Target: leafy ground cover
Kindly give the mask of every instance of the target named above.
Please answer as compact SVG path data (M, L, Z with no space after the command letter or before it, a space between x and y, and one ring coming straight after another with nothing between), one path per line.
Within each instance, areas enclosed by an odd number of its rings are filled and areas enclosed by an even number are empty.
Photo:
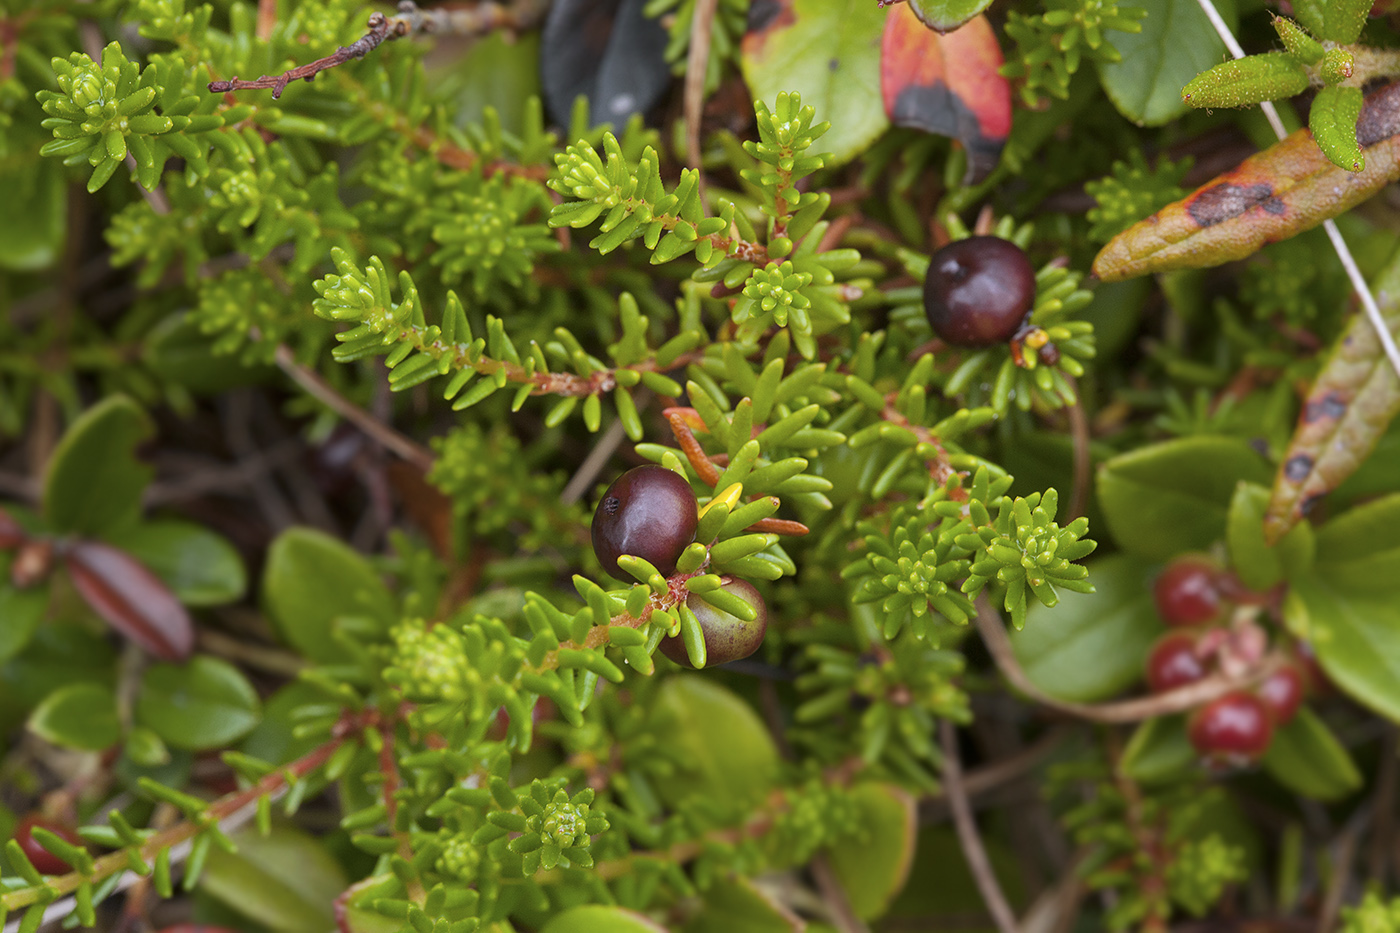
M127 933L747 931L1400 930L1400 732L1400 352L1400 232L1392 207L1400 165L1400 21L1387 0L1139 0L605 0L368 8L346 0L13 0L0 13L0 174L12 203L0 228L0 852L0 919L9 933L79 925Z

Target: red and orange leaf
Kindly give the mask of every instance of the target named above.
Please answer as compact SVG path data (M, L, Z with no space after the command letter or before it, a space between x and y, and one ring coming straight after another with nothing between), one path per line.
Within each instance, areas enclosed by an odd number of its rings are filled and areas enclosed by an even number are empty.
M1295 432L1283 459L1265 517L1265 538L1272 545L1305 516L1321 497L1338 486L1363 463L1400 409L1400 382L1382 348L1380 340L1366 315L1357 314L1332 350L1305 401ZM1376 284L1377 300L1390 331L1400 338L1400 258L1389 265Z
M1001 50L988 20L981 14L954 31L941 35L924 25L906 3L890 7L882 36L881 87L885 111L893 124L958 139L968 152L968 184L981 180L995 167L1011 127L1011 91L1009 82L997 73L1003 62Z
M1207 183L1182 201L1176 201L1112 239L1096 257L1092 270L1103 281L1113 281L1150 273L1214 266L1249 256L1268 243L1287 239L1351 209L1400 176L1400 85L1396 83L1368 95L1357 125L1357 138L1365 153L1365 170L1354 173L1334 166L1321 152L1308 129L1300 130Z

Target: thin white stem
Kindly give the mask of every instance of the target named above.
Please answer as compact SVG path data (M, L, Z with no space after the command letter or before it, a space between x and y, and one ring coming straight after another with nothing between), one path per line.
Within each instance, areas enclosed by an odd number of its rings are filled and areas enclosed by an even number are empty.
M1335 222L1329 219L1324 222L1324 228L1360 300L1366 315L1377 335L1394 371L1400 377L1400 352L1372 294ZM1243 58L1245 53L1211 0L1198 0L1199 4L1219 36L1235 59ZM1277 111L1271 101L1262 101L1261 108L1278 138L1282 140L1287 134Z

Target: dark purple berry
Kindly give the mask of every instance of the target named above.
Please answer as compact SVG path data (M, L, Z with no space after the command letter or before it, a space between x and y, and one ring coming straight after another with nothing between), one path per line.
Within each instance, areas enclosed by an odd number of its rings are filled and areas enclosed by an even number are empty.
M693 594L688 597L686 605L698 618L706 647L706 667L713 666L748 657L758 649L765 636L767 624L766 604L755 587L743 580L735 579L723 585L722 589L742 599L757 610L755 621L747 621L712 606ZM673 661L685 667L692 667L681 635L666 637L660 644L661 651Z
M594 515L591 530L593 549L603 569L616 579L633 583L633 577L618 567L618 558L624 555L639 557L651 563L665 576L675 573L677 559L694 538L697 524L697 501L688 481L669 469L658 465L645 465L626 472L610 486L600 501Z
M1036 291L1035 273L1024 251L1011 241L993 236L973 236L947 244L932 255L924 287L925 313L935 334L949 344L966 347L984 347L1007 341L1018 331L1034 303Z
M1270 712L1264 701L1252 693L1234 692L1222 696L1196 711L1189 722L1188 733L1192 745L1209 763L1235 765L1252 763L1262 757L1271 743L1273 727Z

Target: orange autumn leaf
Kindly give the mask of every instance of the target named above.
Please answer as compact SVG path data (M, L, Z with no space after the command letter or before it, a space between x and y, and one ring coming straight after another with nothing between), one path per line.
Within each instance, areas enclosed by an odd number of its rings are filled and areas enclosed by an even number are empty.
M1171 204L1112 239L1095 258L1092 272L1106 282L1152 273L1213 266L1249 256L1268 243L1287 239L1349 210L1400 177L1400 88L1397 82L1368 95L1357 126L1357 138L1365 153L1365 170L1354 173L1335 166L1320 151L1310 131L1304 128L1215 178L1184 199Z

